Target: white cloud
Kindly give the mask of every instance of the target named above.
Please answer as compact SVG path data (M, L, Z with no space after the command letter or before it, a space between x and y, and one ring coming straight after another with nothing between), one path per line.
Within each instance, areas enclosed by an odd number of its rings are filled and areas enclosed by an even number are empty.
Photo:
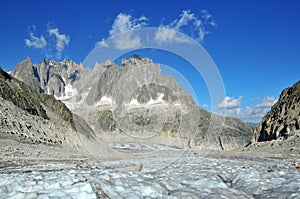
M137 36L134 36L130 31L134 30L139 29L146 26L147 24L148 19L144 16L142 16L138 18L133 18L130 14L120 13L119 13L115 19L112 28L109 32L110 37L115 37L113 40L115 48L123 50L124 49L132 49L137 48L141 46L141 38ZM96 43L97 46L102 47L108 47L108 44L103 40Z
M266 96L268 97L265 97L263 102L259 104L256 105L255 108L269 108L273 106L277 101L272 95L272 97Z
M108 47L108 45L103 38L102 40L97 42L96 45L96 46L101 47Z
M210 105L207 104L203 104L202 107L204 108L206 108Z
M183 10L177 18L166 25L161 24L155 34L154 39L157 43L169 43L173 42L180 43L192 42L187 36L188 36L194 39L198 42L202 42L207 34L209 34L209 28L217 26L211 14L207 10L202 10L198 13L193 13L189 10ZM114 47L118 49L134 49L142 46L141 42L142 40L139 35L135 35L130 31L139 29L144 27L148 25L149 18L143 16L136 18L129 14L123 13L119 13L114 20L111 30L109 32L109 37L114 37L112 41ZM96 46L101 47L108 47L108 43L103 40L96 43Z
M160 26L156 32L155 31L155 36L154 40L159 43L170 43L174 42L181 43L185 43L190 42L190 40L183 36L179 34L178 33L176 30L172 29L162 26L161 27Z
M127 31L134 30L141 28L147 25L148 18L144 17L146 16L142 16L139 18L134 18L130 15L129 14L119 13L113 23L112 28L109 32L110 36L114 36L125 32Z
M175 30L180 30L181 27L188 25L188 24L190 21L194 21L194 22L197 28L198 27L201 25L201 21L196 17L195 18L195 14L190 12L190 10L183 10L178 19L174 20L169 26L174 27Z
M212 16L208 11L204 10L200 11L201 16L197 16L194 12L193 14L190 10L183 10L179 17L167 25L161 25L156 33L155 38L157 42L172 42L170 41L177 42L185 42L189 41L187 39L183 40L184 39L178 39L179 34L175 34L176 32L180 32L185 34L189 36L199 42L202 42L207 34L209 34L209 30L208 32L209 27L213 27L217 26ZM173 30L173 32L171 31L169 30Z
M39 49L46 47L47 43L46 40L42 34L40 37L33 36L35 35L31 32L28 34L30 35L30 39L25 39L25 43L28 47L41 48ZM35 27L34 25L33 27Z
M57 28L51 28L53 29L49 29L48 31L51 37L51 35L54 35L56 38L56 48L58 52L57 53L57 57L60 58L63 50L64 50L67 45L68 47L68 45L70 41L70 36L65 34L61 34L59 33L59 29Z
M226 96L222 101L222 102L219 103L218 106L219 109L229 109L236 108L240 107L242 100L242 96L239 96L236 100L234 97L230 97Z
M58 59L60 59L63 52L65 48L69 44L70 40L70 36L65 34L60 33L58 28L53 28L53 26L51 23L47 23L48 28L45 34L39 37L34 34L37 29L36 25L32 25L28 26L28 30L30 38L25 38L25 43L27 46L36 48L43 49L42 51L48 59L55 57ZM49 26L52 25L52 28ZM56 56L53 55L56 54Z
M277 101L273 96L271 97L268 96L264 98L262 102L257 104L253 106L248 106L245 108L241 108L242 97L240 96L239 98L225 97L225 99L219 104L218 105L219 110L219 114L227 116L234 117L241 119L245 121L259 122L266 114L276 102ZM257 101L262 98L257 97L255 100Z
M124 33L119 36L118 35L114 41L114 44L115 48L122 50L129 49L139 48L141 45L141 38L137 36L132 36L131 32L128 32Z

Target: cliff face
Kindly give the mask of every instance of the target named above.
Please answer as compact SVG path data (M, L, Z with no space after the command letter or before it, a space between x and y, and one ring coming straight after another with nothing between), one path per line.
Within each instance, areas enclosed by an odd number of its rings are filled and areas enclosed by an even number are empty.
M279 100L275 103L271 109L257 126L254 132L254 141L257 142L268 141L277 139L282 138L287 138L296 135L300 135L300 81L291 87L284 89L280 95Z

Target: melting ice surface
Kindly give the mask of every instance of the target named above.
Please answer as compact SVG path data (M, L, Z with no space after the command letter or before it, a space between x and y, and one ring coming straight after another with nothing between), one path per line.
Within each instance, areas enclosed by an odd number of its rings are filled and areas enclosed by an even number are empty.
M123 160L84 164L80 165L68 164L56 164L10 168L4 168L0 169L0 198L94 198L107 196L113 198L228 198L300 198L300 171L294 168L294 163L300 159L271 159L249 158L219 158L201 157L194 155L183 155L175 163L169 160L173 157L169 156L156 156ZM144 167L141 172L134 172L136 164L146 162L151 166ZM161 164L169 165L162 169Z

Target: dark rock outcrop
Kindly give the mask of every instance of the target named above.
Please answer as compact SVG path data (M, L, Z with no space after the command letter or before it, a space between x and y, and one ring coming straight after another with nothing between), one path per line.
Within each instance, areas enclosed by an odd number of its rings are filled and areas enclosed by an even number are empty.
M41 98L39 94L35 92L32 88L26 85L22 82L14 78L5 72L0 68L0 97L1 97L6 100L11 102L18 107L24 110L33 115L41 116L45 119L49 118L48 117L45 110L43 108L40 103Z
M265 116L255 129L253 141L258 142L274 140L281 138L287 138L291 136L298 134L300 135L300 81L291 87L284 89L280 95L279 100L275 103L271 109Z

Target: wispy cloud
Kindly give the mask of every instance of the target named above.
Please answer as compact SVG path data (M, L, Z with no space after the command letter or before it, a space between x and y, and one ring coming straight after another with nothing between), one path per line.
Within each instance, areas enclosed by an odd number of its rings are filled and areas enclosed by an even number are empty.
M43 35L42 35L39 37L34 36L34 34L32 33L28 34L30 35L30 39L25 39L25 44L29 47L40 48L40 49L45 47L47 44L47 43Z
M236 108L240 107L242 100L242 96L240 96L237 98L227 96L222 100L223 101L219 103L218 106L219 109L229 109Z
M188 40L184 37L183 37L178 34L175 33L179 32L185 34L194 39L198 42L202 42L204 39L206 35L210 33L209 28L217 26L211 14L206 10L201 10L199 15L197 15L189 10L183 10L182 12L177 19L174 20L170 23L166 25L161 24L157 32L156 31L155 40L158 42L186 42L190 41Z
M29 34L29 38L26 38L25 41L26 46L31 47L37 48L41 49L47 46L47 42L44 36L42 35L39 37L34 35L34 31L36 31L36 26L34 25L32 25L28 27Z
M70 41L70 36L68 35L59 33L59 29L57 28L51 28L53 29L49 29L48 31L51 37L53 34L56 38L56 42L57 56L60 60L62 53L66 46L68 46L68 45Z
M37 29L35 25L32 25L28 27L29 34L29 38L25 38L25 45L29 47L43 49L42 53L43 52L44 52L46 57L49 58L54 58L60 59L66 46L68 46L68 45L70 41L70 36L65 34L60 33L58 28L54 27L50 28L48 22L48 28L44 35L37 36L36 37L34 33ZM54 51L52 50L55 49Z

